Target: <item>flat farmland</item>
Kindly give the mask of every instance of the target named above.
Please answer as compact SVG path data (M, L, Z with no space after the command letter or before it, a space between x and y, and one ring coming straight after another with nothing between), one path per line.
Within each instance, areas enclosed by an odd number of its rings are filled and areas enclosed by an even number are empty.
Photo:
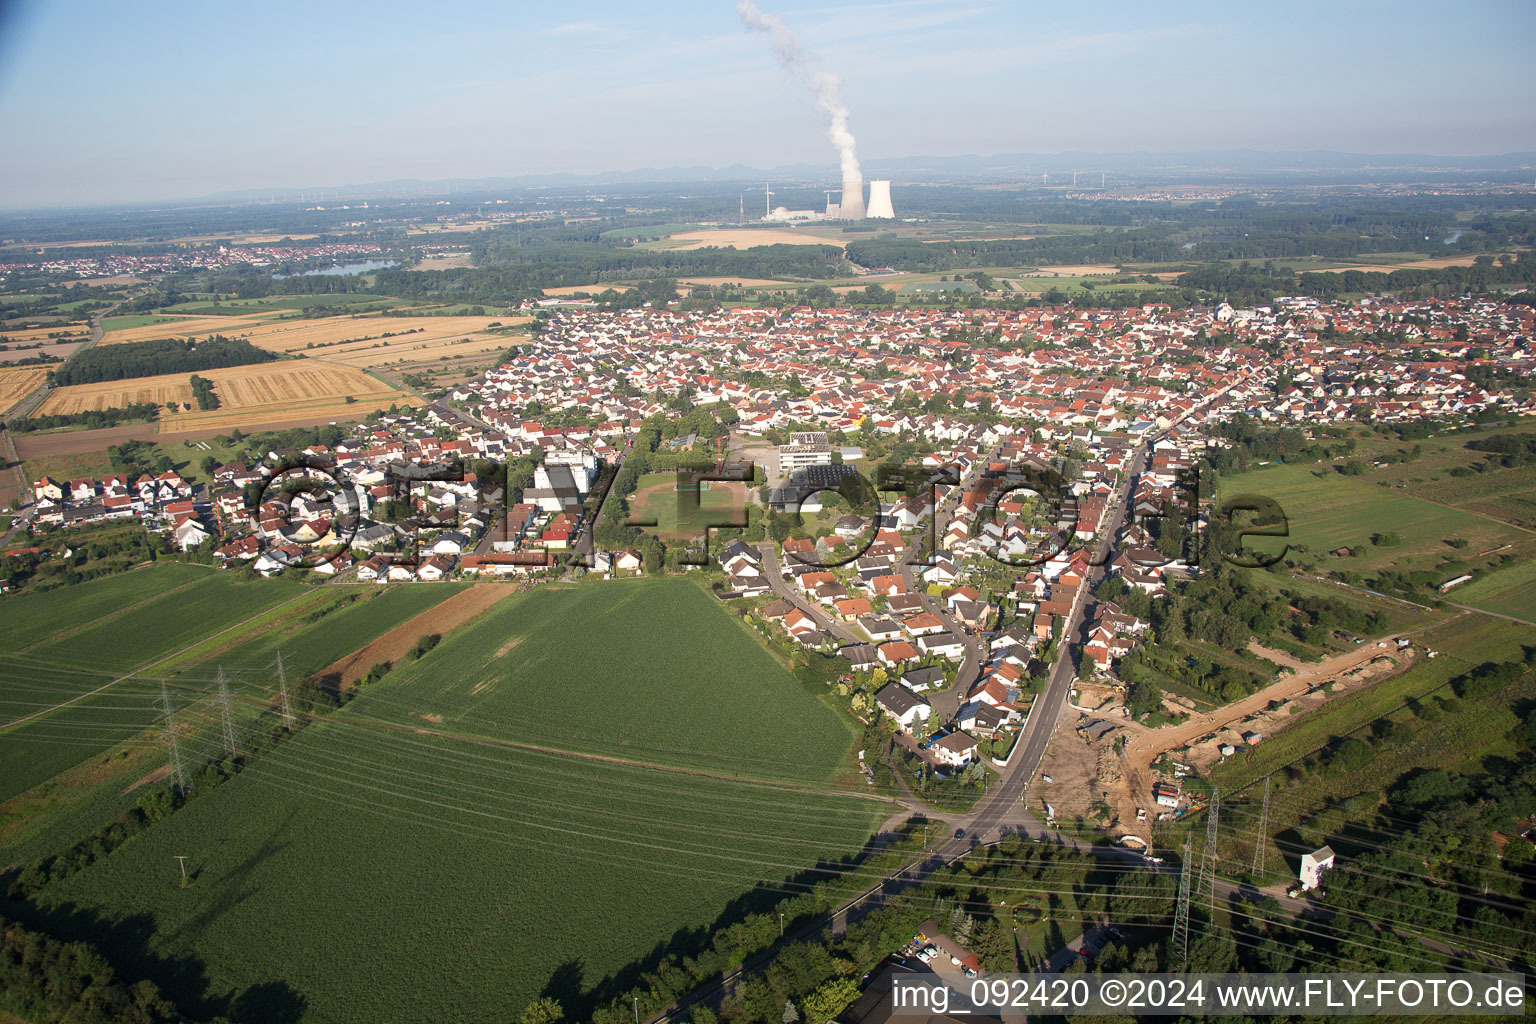
M323 357L326 361L359 367L383 366L391 364L454 361L503 351L528 337L480 333L461 334L456 333L443 336L412 335L344 344L326 348Z
M337 316L308 320L281 320L241 329L238 334L249 339L252 344L276 352L293 352L313 347L327 347L327 358L335 350L331 348L351 341L369 344L378 341L405 344L455 339L483 331L492 323L509 324L519 322L517 318L486 316L434 316L412 317L364 316Z
M182 563L166 563L43 592L18 594L6 598L4 606L5 628L0 656L12 654L64 632L86 625L116 611L209 577L214 570Z
M715 247L743 249L780 244L793 245L828 245L843 248L847 242L805 231L782 229L727 228L723 229L681 232L653 243L642 243L642 247L687 250Z
M0 344L12 344L19 343L30 344L42 341L61 341L73 338L77 340L82 339L89 334L90 329L88 324L78 323L17 330L13 331L0 331Z
M16 368L0 368L0 416L5 413L39 386L46 376L47 368L42 366L32 366Z
M212 1016L238 1001L245 1019L341 1022L420 1020L506 1021L545 990L560 998L569 1019L579 1019L632 983L624 968L663 953L692 954L699 933L755 888L776 892L790 877L861 848L890 807L863 794L821 789L846 758L853 734L696 583L676 578L540 588L508 598L422 658L405 666L109 857L47 890L39 911L62 936L90 936L123 970L158 981L195 1013ZM193 757L217 756L217 736L193 735L182 746ZM187 856L192 886L176 885L174 854ZM601 619L604 643L583 642L584 628ZM367 971L336 970L344 963L368 963Z
M158 685L128 679L99 694L92 695L43 718L0 733L0 802L6 801L113 746L130 741L153 724L158 711L156 704L159 693ZM33 693L23 689L19 683L0 681L7 704L14 705L18 697L27 697L38 703L52 699L55 691L39 682Z
M50 344L35 348L6 349L0 344L0 364L19 362L23 359L46 355L59 359L67 359L83 342L83 338L73 341Z
M510 1021L539 993L552 989L572 1020L590 1019L590 1006L628 988L613 975L658 951L693 953L694 931L716 921L734 899L861 848L889 806L860 797L826 795L511 749L365 725L346 708L305 730L221 786L84 871L46 890L40 911L65 937L90 937L123 972L154 979L198 1016L227 1011L231 998L242 1007L241 1019L360 1024L399 1020ZM192 886L179 888L173 855L186 855ZM213 756L214 742L187 742L192 753ZM571 674L544 681L554 700ZM579 672L581 649L569 649L566 666ZM691 732L708 743L710 726L700 721ZM609 704L620 721L628 710L617 698Z
M1339 474L1330 463L1273 465L1221 479L1222 494L1258 493L1275 499L1288 515L1291 544L1302 545L1321 571L1340 570L1368 572L1385 568L1443 573L1446 579L1477 568L1490 570L1469 601L1450 591L1448 599L1483 607L1482 597L1494 598L1501 607L1488 609L1536 619L1536 607L1527 606L1529 574L1520 568L1536 556L1536 534L1456 507L1439 504L1390 487ZM1372 542L1373 535L1395 533L1401 543L1379 547ZM1349 558L1333 557L1329 552L1346 547L1358 553ZM1254 549L1271 550L1269 541L1249 541ZM1452 548L1451 540L1466 540L1465 548Z
M206 337L218 334L231 337L240 335L271 318L270 312L239 316L161 317L138 317L106 318L103 322L104 333L101 343L105 345L170 338Z
M221 406L213 411L193 409L161 416L158 431L168 433L261 424L329 414L333 418L355 418L393 403L417 405L420 401L352 367L307 358L202 371L201 375L213 381ZM119 407L140 402L194 404L188 374L173 374L70 386L54 390L36 412L40 415Z
M646 579L601 586L541 587L502 601L481 618L382 685L364 689L351 706L360 714L420 727L429 722L446 730L600 755L765 779L827 780L840 767L853 739L848 728L758 644L756 637L699 586L687 579ZM600 621L602 644L572 643Z
M125 673L165 657L203 637L233 625L279 603L311 592L306 586L283 580L243 579L231 573L205 570L202 578L91 618L77 628L57 630L42 642L18 648L19 653L42 674L73 675L65 669L98 673Z

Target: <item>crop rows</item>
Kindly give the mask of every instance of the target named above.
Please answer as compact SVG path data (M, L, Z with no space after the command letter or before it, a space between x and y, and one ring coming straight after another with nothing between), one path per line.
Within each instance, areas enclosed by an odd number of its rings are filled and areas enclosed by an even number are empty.
M852 741L848 730L692 580L674 579L620 582L610 586L543 587L507 601L358 702L359 712L420 725L423 719L465 732L608 755L773 779L826 780Z

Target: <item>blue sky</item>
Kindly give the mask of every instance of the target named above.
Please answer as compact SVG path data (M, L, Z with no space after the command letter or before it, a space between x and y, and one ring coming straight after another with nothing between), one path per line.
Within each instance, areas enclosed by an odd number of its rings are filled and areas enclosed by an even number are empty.
M825 160L832 178L836 159L810 97L777 66L765 41L742 30L732 2L538 4L290 3L233 4L51 0L11 4L0 30L0 207L189 197L239 188L312 187L403 178L477 177L683 165L772 165ZM861 157L1084 151L1182 151L1235 148L1484 154L1536 149L1536 67L1527 54L1536 16L1532 0L1446 4L1361 0L1320 3L1031 3L911 0L843 4L759 1L796 29L823 69L839 73Z

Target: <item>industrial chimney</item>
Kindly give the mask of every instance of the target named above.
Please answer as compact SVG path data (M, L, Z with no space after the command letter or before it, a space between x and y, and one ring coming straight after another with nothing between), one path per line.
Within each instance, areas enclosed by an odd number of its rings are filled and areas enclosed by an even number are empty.
M866 217L871 218L877 218L890 219L895 217L891 201L889 180L871 180Z
M865 209L863 193L863 182L861 177L844 177L842 188L842 194L840 208L841 217L846 220L861 220L865 218Z

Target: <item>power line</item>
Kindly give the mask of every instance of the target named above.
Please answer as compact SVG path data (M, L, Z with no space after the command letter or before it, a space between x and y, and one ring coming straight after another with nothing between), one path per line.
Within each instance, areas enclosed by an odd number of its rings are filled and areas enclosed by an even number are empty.
M163 728L167 743L169 766L171 771L173 785L179 792L185 792L188 788L188 780L181 754L174 718L166 685L162 681L160 702L162 711Z
M295 720L291 708L290 699L286 680L286 676L281 649L276 652L276 671L279 683L279 692L281 712L287 727L291 730Z
M1189 908L1191 883L1192 841L1186 838L1183 850L1172 943L1170 947L1170 966L1176 971L1183 971L1188 965Z
M1215 867L1218 854L1217 850L1220 803L1219 791L1213 788L1207 816L1207 831L1202 856L1198 895L1208 901L1213 914L1215 909Z
M232 696L229 690L225 673L220 667L215 682L217 697L221 709L222 731L225 750L231 760L238 756L237 732L233 717Z
M1271 781L1270 777L1266 775L1263 801L1255 838L1255 842L1252 871L1255 878L1262 878L1264 867L1265 852L1268 844L1268 824Z

